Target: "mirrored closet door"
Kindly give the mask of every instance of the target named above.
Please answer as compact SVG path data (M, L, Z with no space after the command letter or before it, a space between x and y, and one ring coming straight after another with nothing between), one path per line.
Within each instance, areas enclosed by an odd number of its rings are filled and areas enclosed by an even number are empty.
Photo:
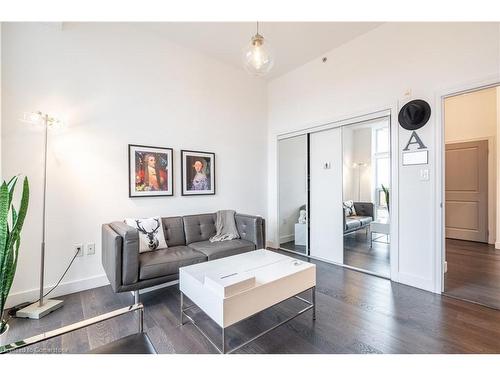
M385 117L380 119L344 126L342 128L343 162L343 199L342 206L344 214L343 221L343 256L345 265L370 272L385 277L390 277L390 214L388 202L390 201L391 185L390 117Z
M341 208L342 198L342 139L341 128L339 127L322 131L310 133L310 243L310 255L314 257L339 264L343 264L342 221L342 212Z
M278 169L279 197L279 236L280 248L308 255L309 254L308 215L308 135L301 135L278 140L278 150L279 162Z

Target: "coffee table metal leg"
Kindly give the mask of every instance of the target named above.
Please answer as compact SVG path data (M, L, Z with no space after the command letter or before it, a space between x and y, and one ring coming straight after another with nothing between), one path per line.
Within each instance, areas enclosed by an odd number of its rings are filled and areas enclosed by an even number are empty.
M184 325L184 312L183 310L184 306L184 296L183 292L180 292L180 321L181 325Z
M312 292L312 300L309 301L297 295L290 297L291 298L296 298L306 303L309 305L292 316L269 328L237 346L226 351L226 337L225 328L221 327L222 331L221 333L222 339L222 346L220 347L214 343L207 333L197 325L195 321L186 311L197 305L194 304L184 308L184 295L181 291L181 306L180 310L181 316L181 325L184 325L184 317L186 317L203 336L216 348L219 353L225 354L229 354L254 341L273 330L289 322L309 310L313 310L313 320L316 320L316 308L315 304L316 298L315 291L315 287L309 288ZM306 292L309 290L307 289L302 292ZM270 308L276 306L274 305L269 307ZM276 305L283 302L282 301L276 304ZM252 316L245 318L247 319Z
M312 287L312 302L313 306L312 315L313 320L316 320L316 287Z
M222 327L222 354L225 354L226 350L225 352L225 329L226 328Z

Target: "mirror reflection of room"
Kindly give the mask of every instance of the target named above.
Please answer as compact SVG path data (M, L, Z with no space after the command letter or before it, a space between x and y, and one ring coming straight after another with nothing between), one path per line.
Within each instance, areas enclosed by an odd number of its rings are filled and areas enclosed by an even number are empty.
M279 140L279 227L280 247L286 249L300 253L307 254L308 244L307 201L308 192L307 183L307 134Z
M390 199L390 170L391 166L390 151L390 118L381 119L342 127L343 155L343 188L344 234L344 264L353 267L374 273L386 277L390 277L390 215L388 203Z

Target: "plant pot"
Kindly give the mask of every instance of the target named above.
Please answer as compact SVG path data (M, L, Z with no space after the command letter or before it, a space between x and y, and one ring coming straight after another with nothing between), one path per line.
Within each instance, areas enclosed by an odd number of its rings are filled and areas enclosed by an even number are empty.
M4 331L0 333L0 346L3 346L8 344L11 342L8 342L8 334L9 326L8 324L4 327Z

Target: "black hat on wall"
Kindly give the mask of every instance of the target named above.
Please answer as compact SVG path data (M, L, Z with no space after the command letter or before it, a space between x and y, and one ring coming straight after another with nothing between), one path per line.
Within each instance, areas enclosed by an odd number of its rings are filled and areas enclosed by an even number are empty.
M422 127L427 123L429 119L431 114L431 110L430 106L427 102L423 100L417 99L418 100L413 100L405 104L401 109L398 116L398 120L400 124L404 129L413 131L418 129Z

